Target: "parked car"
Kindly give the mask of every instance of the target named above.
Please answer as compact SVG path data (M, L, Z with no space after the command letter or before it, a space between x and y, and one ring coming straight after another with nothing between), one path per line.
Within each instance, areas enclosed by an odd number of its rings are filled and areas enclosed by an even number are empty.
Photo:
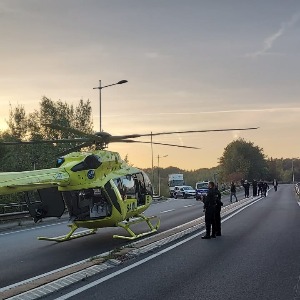
M174 189L174 198L176 199L181 197L182 198L195 197L196 195L196 191L190 186L175 186Z
M196 200L202 200L203 202L204 197L206 197L208 190L208 183L210 182L206 181L200 181L202 182L197 182L196 185L195 190L196 188Z

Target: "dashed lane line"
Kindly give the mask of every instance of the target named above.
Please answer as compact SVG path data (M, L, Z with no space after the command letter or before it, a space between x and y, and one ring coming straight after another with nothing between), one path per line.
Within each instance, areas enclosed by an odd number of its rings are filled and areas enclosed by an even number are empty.
M160 214L162 214L170 212L175 211L175 209L169 209L171 210L161 211Z

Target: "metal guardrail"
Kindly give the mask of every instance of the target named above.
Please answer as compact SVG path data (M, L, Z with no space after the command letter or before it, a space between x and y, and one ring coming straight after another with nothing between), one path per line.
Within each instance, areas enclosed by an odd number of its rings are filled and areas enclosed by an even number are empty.
M10 203L0 204L0 222L10 221L27 218L31 218L30 214L29 213L28 207L26 202L21 202L19 203Z
M27 218L31 218L31 217L28 211L24 211L22 212L18 212L10 213L0 214L0 223L3 222L8 221L12 221Z
M26 202L22 202L18 203L10 203L0 204L0 214L3 214L17 212L28 211Z

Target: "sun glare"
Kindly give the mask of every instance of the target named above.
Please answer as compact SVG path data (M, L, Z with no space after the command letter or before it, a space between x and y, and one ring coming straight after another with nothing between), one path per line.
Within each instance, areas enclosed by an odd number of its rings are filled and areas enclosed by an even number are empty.
M2 120L0 120L0 131L3 131L7 129L8 127L6 121Z

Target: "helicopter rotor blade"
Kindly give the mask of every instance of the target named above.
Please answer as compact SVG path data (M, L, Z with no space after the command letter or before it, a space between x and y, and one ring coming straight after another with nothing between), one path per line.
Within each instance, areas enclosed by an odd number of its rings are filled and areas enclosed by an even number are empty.
M59 153L58 152L57 156L63 156L75 151L80 150L85 147L87 147L93 144L94 143L88 142L81 144L77 146L75 146Z
M71 127L67 127L55 124L47 123L43 123L42 125L46 127L51 129L58 130L65 132L72 133L77 135L84 136L92 138L95 138L95 136L94 134L90 134L77 129Z
M93 143L109 143L111 135L109 133L105 132L87 133L77 129L69 127L65 127L60 125L54 124L46 124L46 123L41 125L52 129L59 130L63 132L72 133L76 135L82 136L86 138L86 141L90 140Z
M7 145L13 145L32 144L47 144L64 143L81 142L85 142L90 141L89 139L85 138L76 138L74 139L62 139L44 140L40 140L22 141L18 141L4 142L0 142L0 144Z
M152 144L161 145L177 147L184 148L197 149L201 149L201 148L189 146L178 145L165 143L153 142L152 143ZM151 142L143 141L127 140L123 140L120 142L131 143L142 143L151 144Z
M181 131L165 132L145 134L136 134L130 135L118 136L118 138L130 138L145 137L149 136L166 135L173 134L192 133L196 133L215 132L236 131L257 130L260 127L251 127L247 128L237 128L221 129L217 129L199 130L195 130Z
M103 148L107 145L112 142L144 143L152 143L139 141L129 140L127 139L133 138L146 137L162 135L194 133L216 132L233 131L237 131L254 130L260 127L238 128L218 129L198 130L178 131L164 132L145 134L134 134L117 136L113 136L106 132L98 132L94 134L86 133L80 130L74 129L76 128L66 127L54 124L47 124L45 123L41 125L54 130L60 130L64 132L72 133L83 137L69 139L65 138L64 139L46 140L17 141L9 142L0 142L0 144L7 145L34 144L41 144L70 143L75 142L84 144L76 146L68 150L68 154L72 149L78 149L94 144L99 147ZM168 144L159 143L155 142L151 142L154 144L158 144L186 148L191 148L198 149L200 148Z
M60 130L66 132L68 132L79 135L84 136L93 140L101 143L102 142L108 143L113 142L120 142L125 140L123 139L133 138L153 136L174 134L195 133L216 132L233 131L257 130L259 127L240 128L218 129L198 130L178 131L164 132L145 134L133 134L117 136L113 136L105 132L99 132L95 134L91 134L72 128L62 126L54 124L42 124L45 126L52 129Z

